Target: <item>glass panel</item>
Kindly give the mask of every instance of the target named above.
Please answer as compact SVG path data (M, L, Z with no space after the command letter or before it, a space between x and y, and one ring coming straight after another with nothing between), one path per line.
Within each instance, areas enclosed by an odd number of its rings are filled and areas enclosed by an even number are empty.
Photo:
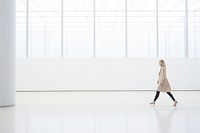
M127 2L128 8L127 13L128 11L128 57L142 58L155 57L156 57L156 0L128 0Z
M95 3L96 9L96 57L99 58L121 58L125 57L125 0L96 0L96 5Z
M158 7L159 13L158 11L159 19L159 56L162 57L184 57L184 29L185 9L185 0L159 0L158 3Z
M61 0L29 0L29 56L32 58L57 58L61 57Z
M200 56L200 4L199 0L188 0L188 24L189 34L188 32L189 40L189 57L195 58L195 57L199 58Z
M81 0L63 0L64 4L64 30L64 57L71 58L90 58L94 57L94 47L96 51L96 58L125 58L126 44L125 4L125 0L94 0ZM61 0L29 0L29 26L28 24L29 34L28 38L29 46L29 58L61 58ZM156 57L156 0L127 0L127 35L128 57L143 58ZM159 10L159 57L184 57L184 32L185 10L185 0L158 0ZM189 50L189 57L200 57L200 4L199 0L188 0ZM16 0L16 54L17 58L26 58L26 12L27 0ZM95 16L96 23L94 28L94 3L96 9Z
M16 3L16 57L19 58L26 58L26 6L27 8L26 3L27 5L26 0L17 0Z
M94 23L93 0L64 0L64 56L68 58L92 58L93 56L94 42Z

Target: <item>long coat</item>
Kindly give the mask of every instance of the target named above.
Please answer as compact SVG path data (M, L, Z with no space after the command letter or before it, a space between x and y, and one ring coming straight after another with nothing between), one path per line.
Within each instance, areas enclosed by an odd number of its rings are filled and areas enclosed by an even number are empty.
M166 76L166 67L161 67L159 74L158 85L157 90L163 92L170 92L171 90L171 88Z

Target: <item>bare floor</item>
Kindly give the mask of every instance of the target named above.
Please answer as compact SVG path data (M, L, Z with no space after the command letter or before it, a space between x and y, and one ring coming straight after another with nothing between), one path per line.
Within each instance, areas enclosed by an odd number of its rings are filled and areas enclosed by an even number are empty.
M155 106L148 105L154 99L155 92L151 91L118 91L114 92L110 91L106 91L102 92L16 92L16 106L4 108L0 108L0 133L200 133L200 91L174 91L172 93L178 101L177 107L173 107L173 102L167 94L161 93Z

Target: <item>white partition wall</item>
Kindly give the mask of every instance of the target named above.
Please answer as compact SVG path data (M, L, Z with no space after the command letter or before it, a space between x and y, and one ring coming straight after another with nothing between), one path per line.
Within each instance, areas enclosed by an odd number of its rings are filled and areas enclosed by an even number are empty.
M17 60L17 79L16 90L19 91L64 91L68 90L72 91L77 90L155 90L157 86L156 83L158 77L159 67L158 63L159 59L73 59L63 60L53 59L37 60L39 59L26 60L20 59L22 60ZM172 88L172 90L200 90L200 68L199 70L200 63L200 59L166 59L167 69L167 75Z
M15 103L15 0L0 0L0 106L7 106L14 105Z

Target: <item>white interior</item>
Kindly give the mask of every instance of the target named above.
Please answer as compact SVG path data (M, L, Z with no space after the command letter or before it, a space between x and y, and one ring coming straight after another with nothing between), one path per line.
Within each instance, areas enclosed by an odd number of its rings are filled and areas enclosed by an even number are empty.
M17 62L16 85L16 91L31 91L66 90L155 90L157 85L156 84L157 79L159 70L158 59L64 59L66 60L58 59L18 59ZM200 90L200 68L199 70L200 63L200 59L166 59L167 69L167 76L173 90Z

